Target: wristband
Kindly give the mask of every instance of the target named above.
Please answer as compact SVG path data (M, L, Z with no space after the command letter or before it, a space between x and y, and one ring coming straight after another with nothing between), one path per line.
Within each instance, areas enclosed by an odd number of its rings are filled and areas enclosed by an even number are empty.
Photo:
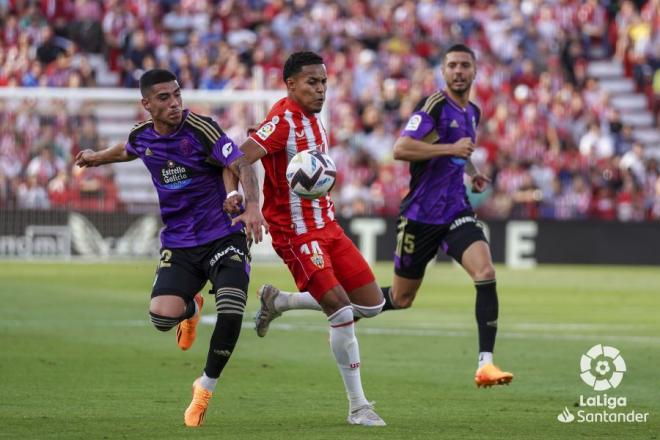
M234 196L240 196L240 194L237 190L233 190L227 194L226 199L228 199Z

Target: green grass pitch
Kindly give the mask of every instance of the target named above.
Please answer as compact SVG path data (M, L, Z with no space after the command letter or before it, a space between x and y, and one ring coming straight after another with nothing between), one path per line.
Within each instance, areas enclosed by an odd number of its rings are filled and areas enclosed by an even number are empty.
M220 381L202 428L191 430L183 427L183 411L189 402L191 381L201 373L212 326L202 324L196 345L186 353L176 348L174 332L162 334L151 327L146 314L155 262L91 264L2 261L0 268L0 438L15 439L399 439L555 439L594 438L658 439L660 433L660 271L655 268L546 266L525 272L498 268L500 316L495 362L516 375L512 386L478 390L473 383L477 344L474 317L474 289L462 270L446 263L431 267L412 310L390 312L358 324L364 387L368 398L377 402L377 410L389 425L381 429L346 425L347 400L327 342L327 324L321 313L296 311L276 320L267 338L257 338L248 321L257 307L255 289L266 281L288 289L294 286L286 268L279 264L253 266L248 312L239 344ZM621 385L607 395L627 397L626 411L650 412L647 423L559 423L556 416L566 407L575 414L578 397L597 394L579 379L579 359L590 347L599 343L619 348L628 368ZM380 263L375 269L380 284L390 284L392 266ZM210 300L204 314L211 314Z

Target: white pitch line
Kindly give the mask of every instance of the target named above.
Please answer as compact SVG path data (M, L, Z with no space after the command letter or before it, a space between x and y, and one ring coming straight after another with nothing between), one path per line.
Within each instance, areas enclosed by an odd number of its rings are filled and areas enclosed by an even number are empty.
M499 331L499 336L506 338L526 340L558 340L581 341L619 341L646 344L660 345L660 338L651 336L590 334L552 333L554 334L527 332L515 332ZM438 328L425 328L371 327L358 325L358 333L370 335L408 336L419 337L451 337L470 338L475 337L475 331L459 330L450 330ZM97 328L102 327L138 327L151 326L149 319L143 320L90 320L86 322L78 321L77 323L83 327ZM18 320L10 320L0 321L0 328L7 327L38 327L46 325L53 327L58 325L71 326L71 322L67 320L51 319L36 319ZM296 324L276 322L269 325L273 331L298 332L327 332L329 328L325 325L303 324ZM203 315L200 322L206 325L215 325L216 317L212 315ZM253 321L246 316L241 328L253 330L254 326ZM586 323L584 329L589 328ZM593 328L600 328L596 324Z
M660 344L660 338L648 336L622 335L578 334L552 334L509 332L503 331L497 333L502 337L515 339L534 340L561 340L592 341L596 340L603 341L618 341L653 344ZM475 331L464 331L436 329L389 328L358 326L358 333L372 335L410 336L423 337L475 337ZM279 322L270 324L270 329L277 331L298 332L302 331L311 332L328 332L328 326L308 324L292 324ZM200 321L205 324L215 325L215 316L205 314ZM255 324L245 319L242 326L243 329L253 329Z

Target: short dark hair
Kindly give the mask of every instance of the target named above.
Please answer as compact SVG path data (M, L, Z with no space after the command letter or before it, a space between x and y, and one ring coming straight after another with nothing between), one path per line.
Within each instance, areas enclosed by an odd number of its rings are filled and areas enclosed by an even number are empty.
M283 70L283 80L286 81L290 77L300 72L304 66L311 65L323 64L323 58L314 52L304 51L296 52L290 55L286 61Z
M145 97L147 96L151 87L157 84L173 81L177 80L176 76L171 71L163 69L152 69L142 74L139 81L139 85L142 96Z
M462 52L470 54L470 55L475 62L476 62L476 56L473 50L468 47L467 45L458 43L460 44L456 44L452 45L449 49L448 48L444 55L443 60L446 58L449 53L456 52Z

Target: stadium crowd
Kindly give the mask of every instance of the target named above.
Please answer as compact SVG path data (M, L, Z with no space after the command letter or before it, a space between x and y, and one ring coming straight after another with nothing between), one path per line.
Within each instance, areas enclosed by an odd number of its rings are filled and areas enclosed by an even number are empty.
M476 51L479 65L473 100L480 105L483 115L474 160L493 180L492 190L474 200L484 218L618 219L623 221L660 220L660 168L656 159L647 153L593 79L587 76L587 60L612 56L620 59L639 91L646 94L657 121L660 104L660 0L635 1L507 0L503 1L411 0L314 1L310 0L78 0L0 1L0 86L89 88L116 77L111 86L134 88L141 73L156 66L174 70L184 88L240 90L245 89L282 88L281 69L287 54L302 49L317 51L325 58L329 76L328 101L331 151L340 172L334 197L341 215L395 214L408 185L407 164L392 159L392 147L400 129L421 97L442 85L440 66L443 49L455 42L464 42ZM11 107L0 101L0 207L42 208L57 207L114 210L122 208L111 174L103 170L76 170L71 159L80 149L105 147L105 141L98 136L95 116L84 105L73 114L55 110L45 115L35 111L35 101ZM218 116L224 125L244 128L241 116L226 112ZM91 60L105 59L104 70ZM105 69L115 76L101 75Z

